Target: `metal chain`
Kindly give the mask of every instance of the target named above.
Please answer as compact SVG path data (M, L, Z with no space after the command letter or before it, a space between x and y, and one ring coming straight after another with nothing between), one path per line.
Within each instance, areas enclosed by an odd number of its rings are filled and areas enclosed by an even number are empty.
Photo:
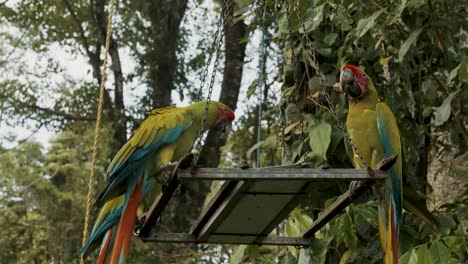
M196 100L197 102L202 100L203 94L203 89L205 85L206 77L208 76L209 68L210 67L213 55L214 52L217 47L216 44L218 44L219 46L218 39L219 33L221 28L223 24L223 17L221 14L217 23L217 27L215 32L214 37L209 50L209 56L206 63L206 66L202 75L201 81L197 94Z
M102 116L104 100L104 96L106 76L106 68L108 59L108 55L110 46L110 42L112 33L112 19L115 8L115 4L116 0L110 0L108 17L107 26L107 33L106 37L104 55L102 67L102 77L99 90L99 99L95 129L95 135L93 147L91 167L90 177L88 185L88 190L85 221L83 230L83 234L82 245L84 246L89 236L89 228L91 216L92 199L94 194L95 181L96 175L97 151L100 135L101 120ZM80 263L83 264L85 263L84 256L83 254L80 259Z
M192 166L194 166L197 164L202 147L202 136L205 128L208 111L210 103L216 75L220 57L221 53L222 44L224 43L224 38L225 34L224 27L226 24L228 15L232 6L232 0L225 0L225 6L219 20L221 22L222 28L219 27L220 22L218 25L217 35L215 38L216 41L219 34L219 40L216 47L215 54L215 58L210 80L210 82L204 111L201 126L197 138L198 139L194 145L192 145L192 150L195 150ZM201 86L197 96L197 101L201 101L201 96L203 87ZM203 77L202 81L204 87L204 79L207 77ZM209 63L206 69L206 75L208 69ZM212 54L209 56L212 57Z
M315 74L319 77L321 89L322 89L325 95L326 100L329 106L327 107L331 113L335 120L338 126L343 133L344 136L352 147L353 151L358 157L363 165L367 168L370 168L368 162L364 159L362 155L356 147L353 142L349 135L346 131L346 129L343 123L339 118L337 114L334 106L332 102L329 94L326 89L325 84L325 78L324 74L320 70L320 65L316 57L316 52L312 45L312 41L307 34L305 24L300 13L300 12L297 0L296 2L295 0L294 5L295 12L302 30L302 37L300 39L303 44L303 37L306 41L306 46L310 49L312 57L313 67L315 70ZM286 1L288 7L289 5L289 1ZM307 74L309 72L306 70Z

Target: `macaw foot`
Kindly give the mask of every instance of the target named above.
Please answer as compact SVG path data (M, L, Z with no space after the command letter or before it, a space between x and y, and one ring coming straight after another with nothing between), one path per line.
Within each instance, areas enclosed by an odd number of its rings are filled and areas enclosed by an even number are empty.
M168 170L166 171L170 172L177 166L178 162L170 162L166 163L162 165L161 164L161 169Z
M141 229L146 221L147 213L144 213L138 216L137 217L135 224L135 226L134 230L135 234L139 234Z
M352 181L349 186L349 188L350 196L352 197L356 195L356 189L358 189L361 184L361 181Z
M349 190L350 196L349 196L351 200L355 200L358 197L368 188L375 183L371 180L367 180L363 181L352 181L349 186Z
M397 154L393 154L393 155L387 158L385 158L380 161L379 162L376 167L376 169L381 170L388 170L394 165L397 160L398 155Z
M373 177L375 174L374 170L372 168L368 167L367 170L368 175L371 177Z
M241 169L247 169L251 168L251 167L248 162L244 161L241 162L241 163L236 166L237 167Z
M164 175L162 180L161 189L162 187L162 192L165 192L166 191L170 181L172 173L169 171L165 174Z
M330 168L330 165L326 162L328 161L322 161L319 167L320 167L320 168L325 170Z

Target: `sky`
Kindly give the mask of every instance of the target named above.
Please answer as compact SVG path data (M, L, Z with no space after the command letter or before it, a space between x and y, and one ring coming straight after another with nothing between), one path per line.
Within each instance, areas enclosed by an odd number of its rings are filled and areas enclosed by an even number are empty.
M74 80L80 82L93 80L91 67L84 56L71 53L55 43L45 58L53 58L64 69L62 73L47 76L52 82L59 83L64 80L65 75ZM206 29L216 26L217 16L213 2L209 1L204 1L202 5L195 5L193 1L189 1L189 10L182 23L190 30L195 33L188 38L188 43L196 43L201 38L207 38L210 43L213 36L207 35ZM257 101L257 96L253 96L249 99L246 98L246 92L247 88L258 75L258 60L260 47L261 33L257 30L251 37L246 49L246 63L243 70L243 76L240 95L236 112L236 116L240 116L246 111L247 107L251 107L255 105ZM17 140L27 139L39 141L47 149L49 142L54 136L55 132L42 128L37 131L28 127L32 125L30 124L20 127L11 127L3 125L0 120L1 125L0 130L0 135L16 135ZM25 62L32 67L46 67L47 63L46 59L41 60L39 55L29 49L18 55L18 62ZM121 56L122 68L124 75L128 74L134 70L136 63L130 55L130 51L126 48L121 48L119 51ZM144 92L144 86L139 89L136 83L126 85L136 89L124 89L124 101L128 105L139 100L133 100ZM216 80L214 87L212 99L217 100L219 97L222 79L222 75L219 69L222 69L222 59L220 63ZM189 104L188 99L181 101L179 96L175 90L172 95L173 103L183 106ZM0 34L3 32L12 32L17 35L21 35L20 29L9 27L0 27ZM18 141L0 140L2 145L7 148L11 148L18 144ZM200 83L200 77L192 73L187 77L194 82L197 90ZM42 106L49 107L54 103L48 96L40 100ZM11 78L15 71L11 69L6 75L0 73L0 80L6 78ZM112 86L112 74L108 71L108 79L106 83L106 87ZM197 51L189 46L187 53L188 57L194 55ZM208 16L203 16L203 8L208 9ZM194 27L195 23L201 23L205 25ZM205 84L204 93L206 95L208 88ZM16 3L16 1L6 3L10 5ZM210 65L210 74L207 76L211 76L212 65ZM27 76L28 79L35 78ZM276 89L280 86L276 84Z

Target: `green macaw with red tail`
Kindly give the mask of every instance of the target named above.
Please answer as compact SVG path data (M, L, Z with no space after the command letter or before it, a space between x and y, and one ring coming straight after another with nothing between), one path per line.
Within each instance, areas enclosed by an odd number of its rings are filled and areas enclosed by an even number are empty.
M201 101L186 107L178 107L174 106L153 110L113 159L107 171L109 178L109 183L96 201L96 205L101 208L90 237L81 250L80 255L87 256L101 244L97 263L125 264L137 215L138 206L144 197L152 188L155 182L153 177L166 172L166 168L172 161L177 161L190 151L198 135L201 128L207 101ZM210 101L205 123L204 129L221 129L224 137L229 132L231 123L235 117L233 111L228 107L220 102Z
M385 102L379 102L377 91L372 81L364 71L354 65L346 65L341 68L340 81L335 87L341 92L345 92L348 96L349 102L349 108L346 125L348 133L353 143L363 158L371 168L375 168L378 162L397 153L397 159L394 165L389 170L390 177L375 188L378 198L378 223L380 238L380 242L384 252L384 264L398 264L398 242L399 232L402 221L401 216L403 207L435 227L438 223L437 219L426 208L425 200L417 196L416 191L411 188L408 181L408 174L400 135L396 120L391 110ZM353 161L355 168L365 168L358 155L354 152Z

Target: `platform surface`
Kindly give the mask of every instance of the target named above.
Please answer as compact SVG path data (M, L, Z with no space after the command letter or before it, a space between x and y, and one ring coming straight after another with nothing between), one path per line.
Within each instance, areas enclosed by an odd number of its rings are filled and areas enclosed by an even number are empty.
M225 180L225 182L192 226L189 233L156 233L147 231L151 228L146 227L145 233L139 236L145 241L167 242L238 244L298 245L307 245L310 238L300 237L282 237L268 236L289 214L297 205L300 197L306 194L309 185L321 181L365 181L370 180L375 181L384 179L387 174L382 171L376 171L371 178L366 170L354 169L331 169L327 170L319 169L283 167L272 167L257 169L237 169L201 168L192 173L188 170L184 171L179 171L173 175L173 185L177 186L182 181L217 180ZM160 214L163 209L175 190L170 189L161 194L152 206L156 214ZM144 224L148 226L154 225L153 221L159 217L153 215L152 219Z

